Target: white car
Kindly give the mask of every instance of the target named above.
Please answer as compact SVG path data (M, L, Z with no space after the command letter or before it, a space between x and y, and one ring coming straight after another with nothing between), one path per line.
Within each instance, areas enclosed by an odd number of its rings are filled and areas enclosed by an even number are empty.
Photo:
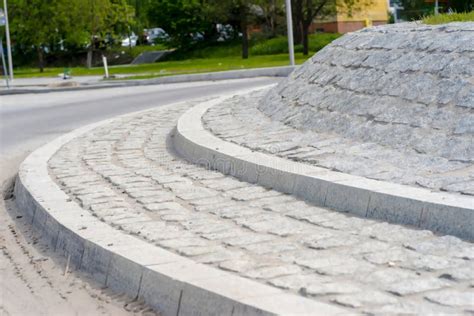
M130 36L123 39L121 45L124 47L128 47L130 46L135 47L137 44L138 36L133 33Z

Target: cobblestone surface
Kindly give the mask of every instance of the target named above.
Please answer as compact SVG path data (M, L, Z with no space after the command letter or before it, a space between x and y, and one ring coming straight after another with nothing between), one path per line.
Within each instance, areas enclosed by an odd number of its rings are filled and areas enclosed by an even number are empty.
M450 236L437 237L430 232L354 217L309 205L291 196L240 181L186 162L175 154L172 143L175 124L180 115L193 104L189 103L180 106L164 107L131 117L118 119L66 144L49 162L50 174L70 197L101 220L118 229L137 236L150 243L206 264L313 299L346 306L360 312L415 313L439 312L444 313L474 313L474 245Z
M359 141L350 139L336 133L311 131L299 129L270 118L259 110L258 106L267 91L260 91L245 96L235 97L209 109L203 117L205 127L216 136L220 138L254 150L274 155L295 161L314 165L332 170L378 180L386 181L426 188L435 191L442 191L455 192L468 195L474 195L474 165L470 163L451 161L441 157L436 157L413 150L402 150L385 146L372 142Z
M344 36L326 47L276 87L263 96L258 94L229 102L211 110L205 118L208 127L218 136L254 149L260 150L334 170L371 178L439 190L474 195L474 72L474 23L452 24L448 26L417 26L413 22L367 29Z

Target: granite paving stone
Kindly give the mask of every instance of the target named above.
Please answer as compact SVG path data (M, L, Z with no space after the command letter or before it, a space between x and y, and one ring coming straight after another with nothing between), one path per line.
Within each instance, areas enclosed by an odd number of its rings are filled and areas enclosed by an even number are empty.
M162 247L200 263L316 300L347 306L357 312L380 309L393 310L409 310L415 305L420 311L437 309L449 313L464 313L472 309L469 302L474 281L472 270L474 248L472 244L457 238L439 236L427 231L361 218L311 205L295 197L235 179L190 163L177 154L171 141L178 118L196 103L189 102L170 108L157 108L142 114L117 119L65 144L49 162L51 176L71 199L79 203L89 197L83 208L115 229L135 236L157 247Z
M474 183L469 171L473 169L474 157L473 127L474 89L472 73L474 58L469 48L474 42L473 22L453 24L452 28L407 23L370 28L347 35L327 46L276 87L233 98L209 109L203 117L204 126L217 137L257 151L332 170L384 181L474 196Z

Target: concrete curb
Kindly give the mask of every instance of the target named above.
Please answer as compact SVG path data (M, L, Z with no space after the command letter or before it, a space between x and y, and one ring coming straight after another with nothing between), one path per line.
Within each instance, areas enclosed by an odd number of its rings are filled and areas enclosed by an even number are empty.
M275 67L226 71L219 72L203 73L184 75L169 76L150 79L138 80L108 81L98 82L94 84L88 84L86 83L77 87L56 88L36 89L25 89L27 88L4 90L0 91L0 95L33 94L39 94L55 92L77 91L86 90L92 90L108 88L113 88L143 86L163 84L189 82L208 81L212 81L249 78L262 77L287 77L295 68L295 66L285 66L281 67Z
M90 214L73 201L53 182L48 173L48 161L65 143L115 119L110 119L86 126L58 138L32 153L21 165L15 188L16 201L32 224L33 228L47 240L59 254L69 257L72 266L88 273L100 283L117 291L142 299L164 315L231 315L316 314L331 315L348 313L343 309L296 295L198 263L157 247L113 228ZM144 111L139 111L122 117L132 116ZM173 104L165 107L173 108Z
M169 76L143 80L138 80L122 81L122 82L133 85L135 83L140 83L148 85L153 84L178 83L183 82L209 81L220 80L239 79L259 77L287 77L297 66L284 66L280 67L270 67L266 68L244 69L216 72Z
M269 187L282 192L293 194L317 205L344 212L349 212L359 216L377 219L399 224L404 224L434 231L438 233L454 235L470 241L474 241L474 198L441 192L434 192L424 189L374 180L333 171L253 151L218 138L204 128L201 118L207 110L225 99L225 98L202 103L187 111L178 121L175 146L179 153L191 161L236 177L243 180Z

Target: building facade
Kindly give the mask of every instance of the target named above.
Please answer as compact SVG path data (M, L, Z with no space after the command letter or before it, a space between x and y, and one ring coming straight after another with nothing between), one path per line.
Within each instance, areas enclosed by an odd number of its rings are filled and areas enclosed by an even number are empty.
M372 0L369 5L353 10L352 14L350 14L340 6L338 6L334 14L323 18L316 18L314 23L313 23L311 31L315 32L316 31L340 33L345 33L355 31L371 25L376 25L387 24L389 18L388 14L389 10L388 0Z

